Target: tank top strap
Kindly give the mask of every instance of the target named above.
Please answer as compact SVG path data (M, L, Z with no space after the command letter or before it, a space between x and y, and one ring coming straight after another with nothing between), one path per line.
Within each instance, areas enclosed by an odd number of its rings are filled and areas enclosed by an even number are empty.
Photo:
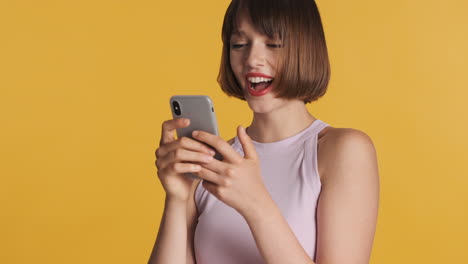
M319 119L316 119L310 126L305 129L295 136L293 137L296 137L296 141L301 142L307 141L308 140L312 138L316 138L319 133L326 127L329 126L328 124L323 121Z
M313 123L317 122L317 123L314 130L314 134L319 134L322 130L328 126L330 126L330 125L319 119L318 119Z
M313 128L308 135L304 140L304 148L305 158L308 162L304 162L304 175L308 175L311 177L306 177L305 181L312 187L313 193L320 193L321 186L321 182L318 167L318 134L326 127L330 125L326 123L321 120L316 120Z

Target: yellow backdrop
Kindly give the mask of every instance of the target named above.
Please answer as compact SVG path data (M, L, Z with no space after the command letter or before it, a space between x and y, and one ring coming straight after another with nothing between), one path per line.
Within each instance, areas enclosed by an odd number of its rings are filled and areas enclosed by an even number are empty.
M216 82L221 52L221 23L230 0L190 1L133 0L108 1L21 1L3 0L0 4L0 203L0 263L146 263L155 239L163 209L164 192L156 176L154 151L158 145L161 121L170 118L169 97L174 94L208 94L214 99L223 139L231 139L238 124L248 125L252 114L245 103L223 95ZM316 117L336 127L353 127L369 134L377 147L381 180L381 200L377 230L371 263L460 263L468 259L468 197L465 193L468 186L468 119L467 102L468 37L467 0L357 1L319 0L331 58L332 77L328 93L319 101L307 106Z

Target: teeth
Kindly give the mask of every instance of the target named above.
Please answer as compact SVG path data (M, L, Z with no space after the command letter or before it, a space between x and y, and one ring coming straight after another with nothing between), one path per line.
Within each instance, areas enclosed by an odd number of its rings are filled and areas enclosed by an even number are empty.
M248 80L253 83L267 82L272 81L272 78L256 77L249 77Z

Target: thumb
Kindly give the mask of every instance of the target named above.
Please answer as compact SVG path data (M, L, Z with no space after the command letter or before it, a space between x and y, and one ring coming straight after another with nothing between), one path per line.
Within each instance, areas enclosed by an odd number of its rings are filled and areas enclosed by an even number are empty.
M240 125L239 125L237 129L237 134L244 151L244 158L251 159L257 159L257 155L254 144L253 143L251 139L247 134L244 128Z

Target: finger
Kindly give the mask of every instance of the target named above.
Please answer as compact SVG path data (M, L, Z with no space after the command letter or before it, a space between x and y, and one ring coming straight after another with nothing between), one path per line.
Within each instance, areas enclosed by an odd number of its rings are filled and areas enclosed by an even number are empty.
M157 163L158 167L164 168L170 164L177 162L202 163L208 163L214 160L213 156L180 148L177 149L162 157L157 160Z
M225 175L228 171L228 166L225 162L217 160L218 159L213 159L212 161L208 163L200 164L202 167L203 168L207 169L221 175Z
M190 124L190 120L186 118L176 118L178 119L166 120L162 125L162 129L160 145L166 144L175 140L174 133L174 132L177 128L181 128L186 127Z
M258 158L256 150L254 145L251 139L248 135L245 130L240 124L237 129L237 134L243 149L244 154L244 158L249 159L254 159L256 160Z
M217 190L218 186L216 184L209 181L205 181L205 179L202 183L202 185L209 193L215 195L216 197Z
M189 150L198 152L202 152L212 156L216 155L215 154L215 152L209 148L209 147L202 143L190 138L186 137L182 137L178 139L160 147L157 151L157 157L162 157L173 151L174 151L179 148L183 148Z
M195 174L200 178L206 181L208 181L214 184L216 184L218 185L222 183L221 180L221 176L214 172L210 170L206 169L202 167L201 170L196 173Z
M172 163L171 165L165 168L160 169L160 175L167 175L177 173L175 174L188 173L196 173L201 170L201 166L196 164L184 163Z
M242 158L228 143L218 136L202 131L193 131L192 136L196 139L206 143L214 148L223 156L223 160L227 160L229 162L237 163L243 160L242 159Z

